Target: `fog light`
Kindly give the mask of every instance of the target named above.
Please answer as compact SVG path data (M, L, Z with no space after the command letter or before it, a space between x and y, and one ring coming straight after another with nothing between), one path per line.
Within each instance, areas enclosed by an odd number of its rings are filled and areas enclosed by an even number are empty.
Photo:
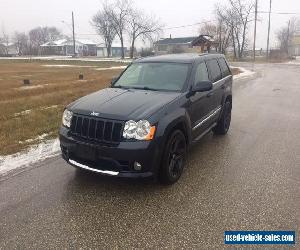
M134 162L134 170L139 171L142 169L142 165L140 163L136 162Z

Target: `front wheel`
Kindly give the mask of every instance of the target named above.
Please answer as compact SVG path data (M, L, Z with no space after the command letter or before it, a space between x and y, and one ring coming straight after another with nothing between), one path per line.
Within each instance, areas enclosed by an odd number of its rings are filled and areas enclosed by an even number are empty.
M180 130L177 130L172 133L167 142L164 152L161 165L159 176L160 181L164 184L168 184L169 185L177 182L181 175L182 174L185 162L187 151L186 139L184 135Z
M216 127L213 128L213 132L216 134L220 135L224 135L227 134L228 131L230 126L231 120L231 111L232 107L231 102L227 101L226 101L224 105L223 111L220 119L216 126Z

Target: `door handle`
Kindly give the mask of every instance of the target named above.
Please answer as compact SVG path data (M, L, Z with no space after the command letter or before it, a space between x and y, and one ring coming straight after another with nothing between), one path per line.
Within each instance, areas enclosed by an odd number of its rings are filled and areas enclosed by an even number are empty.
M207 97L210 97L214 95L214 92L209 92L207 95Z

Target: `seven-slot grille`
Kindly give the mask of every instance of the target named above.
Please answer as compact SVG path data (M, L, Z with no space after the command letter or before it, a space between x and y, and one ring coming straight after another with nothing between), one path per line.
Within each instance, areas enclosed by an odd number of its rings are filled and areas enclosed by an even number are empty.
M70 129L72 134L79 137L105 143L116 143L120 142L121 138L121 134L123 126L123 123L119 121L109 120L98 118L83 116L78 115L74 114L72 120Z

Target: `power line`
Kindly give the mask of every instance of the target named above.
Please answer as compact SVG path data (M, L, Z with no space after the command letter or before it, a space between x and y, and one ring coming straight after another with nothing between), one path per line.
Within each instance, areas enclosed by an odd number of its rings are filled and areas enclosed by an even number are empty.
M179 26L169 27L162 29L165 30L176 29L181 28L190 27L203 24L208 23L214 22L217 20L208 20L210 21L206 21L190 24ZM92 33L77 33L77 35L84 36L98 36L98 34Z
M300 15L300 12L271 12L271 14L286 15ZM258 13L265 14L269 14L269 11L258 11Z
M167 30L181 28L189 27L198 25L212 22L214 22L217 20L211 20L209 21L205 21L192 24L184 25L180 26L168 27L163 29L163 30Z
M199 22L191 24L190 24L179 26L175 26L171 27L163 28L163 30L167 30L176 29L182 28L195 26L207 23L215 22L217 20L211 20L207 21ZM257 13L262 14L271 14L288 15L300 15L300 12L279 12L261 11L257 11ZM98 34L94 33L77 33L77 35L82 36L98 36ZM253 13L255 13L254 11Z

